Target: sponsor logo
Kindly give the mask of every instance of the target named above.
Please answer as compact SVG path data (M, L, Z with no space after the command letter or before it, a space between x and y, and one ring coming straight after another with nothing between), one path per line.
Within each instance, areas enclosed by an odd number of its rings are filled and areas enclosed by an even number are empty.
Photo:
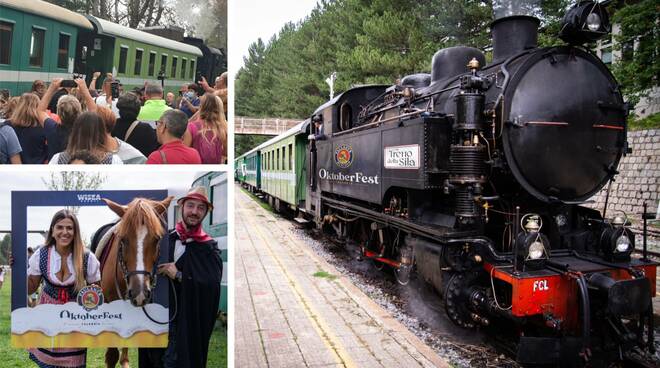
M337 146L336 146L334 154L334 159L337 166L341 168L345 168L349 167L352 163L353 159L353 151L351 146L346 144L342 144Z
M91 285L83 288L79 291L77 298L77 303L83 307L87 312L97 309L104 301L104 297L101 288L95 285Z
M545 291L549 290L548 281L546 280L535 280L533 286L533 292L538 291Z
M319 171L319 175L320 179L338 182L347 183L370 184L379 184L379 176L371 176L365 175L361 172L358 172L351 174L336 173L330 172L322 168Z
M384 147L384 167L387 169L420 169L419 149L419 145L404 145L402 146Z
M97 202L101 201L101 196L98 194L78 194L77 197L80 202L86 203L90 203Z

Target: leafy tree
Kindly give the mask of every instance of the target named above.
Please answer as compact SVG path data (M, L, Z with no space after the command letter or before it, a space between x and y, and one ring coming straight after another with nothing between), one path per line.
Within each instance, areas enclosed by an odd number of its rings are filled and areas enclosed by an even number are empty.
M97 174L79 171L63 171L59 172L51 172L48 179L42 178L42 182L51 190L55 191L80 190L94 190L100 188L107 179L107 177L102 174L97 173ZM77 214L79 207L66 207Z
M657 86L660 76L660 63L657 62L660 51L660 2L656 0L641 0L635 2L619 1L609 7L616 9L611 22L620 26L620 34L614 36L614 49L621 51L622 57L612 66L613 72L622 86L624 93L631 103L635 104L643 97L647 96L652 88Z
M236 135L235 140L235 158L241 155L264 142L273 137L274 136L262 135Z
M11 252L11 248L12 244L11 239L11 234L5 234L5 235L0 242L0 264L7 264L8 262L9 255Z

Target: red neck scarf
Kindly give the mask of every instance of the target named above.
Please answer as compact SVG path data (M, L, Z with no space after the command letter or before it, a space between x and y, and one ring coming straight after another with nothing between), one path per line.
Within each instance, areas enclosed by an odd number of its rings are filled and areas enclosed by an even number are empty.
M179 236L180 240L184 243L191 241L200 242L206 242L213 239L203 231L201 224L192 229L187 228L183 221L179 221L176 225L175 228Z

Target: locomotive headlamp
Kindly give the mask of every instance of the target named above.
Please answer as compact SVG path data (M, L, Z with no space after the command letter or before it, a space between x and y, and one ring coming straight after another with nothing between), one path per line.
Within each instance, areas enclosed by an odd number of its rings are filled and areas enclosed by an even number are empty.
M631 243L629 238L625 233L623 234L617 238L616 243L615 252L622 253L628 251L631 247Z
M601 242L600 247L604 258L609 261L621 262L630 260L630 255L634 250L634 239L631 235L630 231L622 226L620 227L609 227L605 228L601 236Z
M592 13L587 16L587 21L586 19L588 29L593 32L595 32L599 30L601 26L601 20L599 15L595 13Z
M544 256L545 250L545 248L542 242L537 240L532 243L529 247L528 251L528 255L527 259L530 260L534 260L539 259Z
M570 9L567 12L563 17L559 37L563 40L571 44L582 44L596 41L610 31L609 17L604 7L596 1L580 1Z

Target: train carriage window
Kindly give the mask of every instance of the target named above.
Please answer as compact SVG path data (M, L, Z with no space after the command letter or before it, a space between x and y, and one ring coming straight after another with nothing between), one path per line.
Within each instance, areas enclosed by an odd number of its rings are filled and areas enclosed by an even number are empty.
M288 164L288 169L291 170L293 169L293 159L292 144L289 144L288 147L288 159L289 157Z
M279 171L280 169L280 151L279 147L276 151L276 170Z
M185 80L186 79L187 65L187 59L185 58L182 59L181 74L181 79Z
M211 189L211 200L214 205L211 215L210 221L212 225L223 224L227 222L227 206L224 205L223 201L226 201L227 195L227 182L228 181L224 180L219 183L212 186Z
M123 45L120 47L119 62L118 73L121 74L126 74L127 61L128 53L128 47Z
M134 75L139 76L141 73L142 60L143 54L143 50L141 49L136 49L135 63L134 70Z
M178 59L175 55L172 59L171 71L170 76L172 78L176 78L177 67L177 63Z
M0 49L0 64L10 64L11 62L12 37L14 24L6 22L0 22L0 45L4 45Z
M190 75L191 77L195 77L195 60L191 60L190 63ZM194 81L197 82L199 81Z
M163 54L161 57L161 61L160 72L162 72L164 75L166 72L166 68L168 55L167 54Z
M150 52L149 61L148 72L148 76L154 76L155 74L155 66L156 56L156 52Z
M45 34L45 30L33 27L32 31L30 47L29 58L29 65L35 67L41 67L43 64L44 44Z
M281 161L282 170L284 170L289 169L285 166L286 162L286 146L282 146L282 163Z
M68 53L69 49L70 35L61 33L59 35L58 55L57 64L57 68L68 69Z

